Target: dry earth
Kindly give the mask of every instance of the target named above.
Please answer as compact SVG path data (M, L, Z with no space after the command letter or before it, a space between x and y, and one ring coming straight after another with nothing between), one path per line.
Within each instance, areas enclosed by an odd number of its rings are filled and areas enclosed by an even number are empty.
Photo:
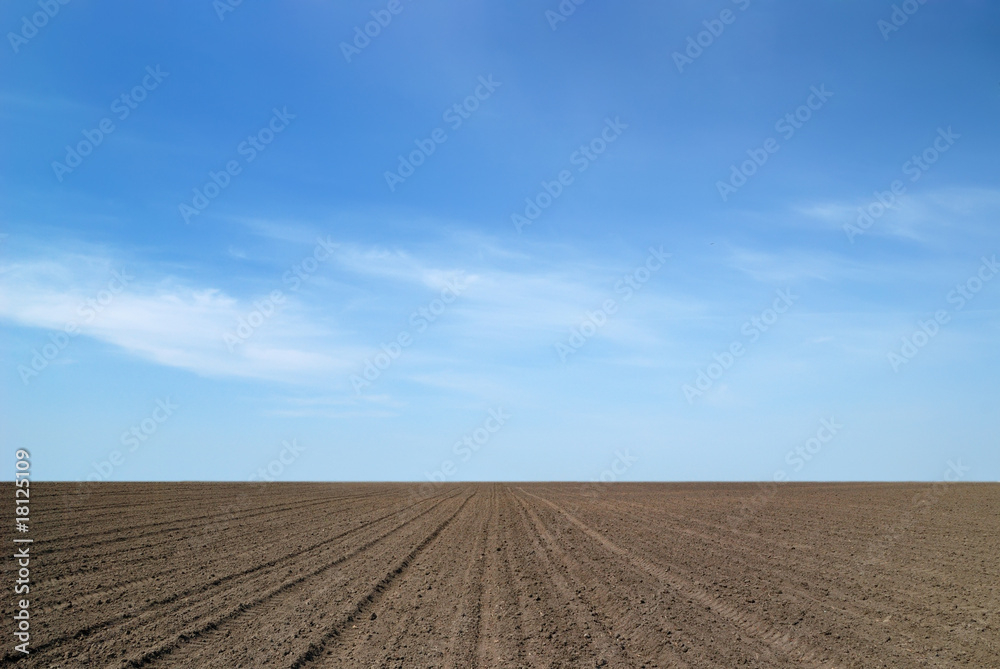
M455 667L1000 667L1000 486L993 484L789 484L769 488L751 484L442 484L424 489L412 484L32 484L32 656L20 658L9 632L0 664L29 667ZM3 560L5 620L12 632L14 560ZM2 495L13 501L12 485L5 482Z

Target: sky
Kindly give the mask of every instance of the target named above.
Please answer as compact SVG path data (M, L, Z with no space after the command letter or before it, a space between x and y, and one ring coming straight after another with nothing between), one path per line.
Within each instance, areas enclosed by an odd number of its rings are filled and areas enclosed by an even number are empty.
M997 115L1000 110L1000 7L985 0L766 2L762 0L619 3L542 0L506 3L383 0L343 3L12 1L0 9L5 44L0 49L0 353L0 434L8 449L29 448L34 478L52 480L984 480L1000 480L997 434L1000 255Z

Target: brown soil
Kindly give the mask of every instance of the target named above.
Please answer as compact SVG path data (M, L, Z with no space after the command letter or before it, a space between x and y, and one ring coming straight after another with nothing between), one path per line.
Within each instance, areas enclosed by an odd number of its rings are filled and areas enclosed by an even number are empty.
M440 484L428 490L411 484L31 484L32 655L21 659L9 634L0 664L33 667L450 667L1000 667L1000 486L989 484L788 484L771 488L750 484ZM3 559L4 617L12 628L14 560ZM12 484L0 486L13 507Z

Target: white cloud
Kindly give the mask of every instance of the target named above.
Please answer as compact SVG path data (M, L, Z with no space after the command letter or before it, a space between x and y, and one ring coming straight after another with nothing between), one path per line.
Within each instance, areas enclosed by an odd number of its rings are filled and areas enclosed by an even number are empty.
M62 329L70 320L79 323L82 333L146 360L207 375L267 379L353 396L349 378L405 328L414 340L386 377L449 390L489 394L510 389L513 369L532 370L548 358L559 367L554 346L611 298L619 307L572 362L639 368L681 368L703 358L736 333L742 321L770 304L770 291L777 286L798 289L817 281L834 294L844 280L888 286L910 279L931 283L937 279L909 263L876 263L817 250L765 253L752 248L731 248L726 263L676 255L628 300L614 289L617 281L642 263L646 251L640 250L630 263L597 265L582 257L554 259L525 251L510 255L494 244L484 254L471 237L451 248L393 250L339 242L329 263L336 280L336 291L316 282L299 292L284 290L285 302L245 341L230 351L224 337L254 310L254 304L280 283L281 274L249 264L240 275L197 281L192 276L198 269L141 263L142 273L122 265L111 251L53 252L0 266L0 318L28 327ZM409 315L440 297L442 286L462 275L467 287L423 333L409 322ZM138 275L92 319L85 318L87 300L97 299L117 270ZM329 415L340 412L392 411L392 407L287 406L287 415ZM811 312L832 314L840 305L802 300L794 316ZM741 275L760 285L735 294L732 285ZM311 253L316 236L303 234L302 258ZM382 377L368 392L388 393L393 386ZM399 282L399 291L372 286L372 279ZM154 273L165 267L185 273L185 278ZM235 297L247 285L255 286L256 295ZM817 343L836 344L829 329ZM435 261L436 256L465 259L468 263ZM871 339L861 333L852 340L870 346Z
M933 246L952 239L973 237L994 232L997 215L1000 211L1000 190L989 188L947 188L924 191L916 190L914 184L906 183L908 191L899 196L894 205L879 215L873 216L861 239L866 235L903 239L927 246ZM873 194L856 201L833 201L813 203L798 207L793 210L808 219L821 220L832 229L842 230L845 225L858 225L859 209L865 210L879 202ZM880 208L875 205L873 212L878 213Z
M331 263L341 272L338 281L367 289L372 278L401 282L406 291L367 290L367 298L350 297L350 308L332 301L329 290L284 291L286 302L245 341L230 350L224 337L254 310L254 303L269 292L259 274L226 278L237 290L249 283L258 287L259 295L240 299L228 288L154 273L165 265L141 264L142 272L119 263L112 251L91 248L84 252L61 252L46 249L48 259L29 258L0 267L0 317L20 325L56 330L77 322L83 335L106 342L142 359L207 375L260 378L349 391L348 378L405 326L416 341L393 372L416 383L438 384L441 365L475 369L494 356L529 349L545 354L608 299L615 299L621 307L597 336L624 348L659 344L661 320L697 313L702 308L690 301L669 297L671 289L664 276L655 276L628 302L613 290L616 279L633 268L595 268L584 263L545 262L546 266L516 272L493 266L512 260L523 268L527 254L508 254L493 244L484 255L474 248L452 249L449 257L466 258L478 265L473 272L457 266L445 267L409 251L337 243ZM442 288L460 278L465 290L423 334L412 327L407 317L440 297ZM112 296L108 289L115 271L137 275L94 314L87 307L87 301ZM315 236L301 234L308 248L315 244ZM378 323L387 320L397 325L384 327Z
M144 359L205 374L288 380L325 374L344 373L361 350L327 341L320 345L307 346L300 332L317 332L313 324L300 322L299 307L290 297L278 317L272 317L231 352L224 335L235 331L241 317L246 318L253 308L216 288L194 287L170 277L153 282L133 275L135 271L111 263L108 259L63 255L58 260L30 261L0 267L0 317L23 326L60 330L74 323L82 335L108 342Z

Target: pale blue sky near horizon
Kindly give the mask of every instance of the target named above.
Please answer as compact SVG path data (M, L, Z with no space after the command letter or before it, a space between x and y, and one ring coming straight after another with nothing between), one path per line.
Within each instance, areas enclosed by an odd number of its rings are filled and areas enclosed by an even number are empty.
M9 449L29 448L35 479L58 480L244 480L262 474L277 480L694 480L941 480L957 464L963 480L1000 480L997 425L1000 319L999 171L1000 7L982 0L790 3L755 0L629 4L550 2L311 1L279 6L16 0L0 8L0 141L4 158L0 175L0 434Z

